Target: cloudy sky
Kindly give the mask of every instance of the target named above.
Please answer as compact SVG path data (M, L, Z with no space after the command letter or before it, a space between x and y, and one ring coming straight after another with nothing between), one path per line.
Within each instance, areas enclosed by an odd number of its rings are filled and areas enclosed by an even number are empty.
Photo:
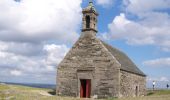
M82 18L81 10L88 5L88 0L0 0L0 81L7 82L34 83L42 83L55 84L56 80L56 67L71 47L81 34L81 16ZM153 80L157 81L157 86L161 87L165 87L165 84L170 83L170 0L94 0L95 7L99 13L98 32L98 37L126 53L147 76L148 76L147 81L148 86L150 87Z

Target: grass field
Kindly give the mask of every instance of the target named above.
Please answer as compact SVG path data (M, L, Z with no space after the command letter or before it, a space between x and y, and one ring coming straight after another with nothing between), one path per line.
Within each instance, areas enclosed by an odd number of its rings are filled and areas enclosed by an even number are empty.
M78 98L64 97L60 97L53 95L52 95L54 91L50 89L35 88L23 86L13 85L0 85L0 100L81 100ZM154 91L148 91L148 96L140 97L123 98L117 99L119 98L109 98L104 100L170 100L170 90L155 90L157 91L152 92ZM84 99L87 100L94 100L92 99Z

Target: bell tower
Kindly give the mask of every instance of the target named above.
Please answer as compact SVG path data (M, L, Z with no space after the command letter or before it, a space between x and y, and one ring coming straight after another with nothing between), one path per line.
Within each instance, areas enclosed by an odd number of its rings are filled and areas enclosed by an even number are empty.
M88 6L87 7L83 9L82 14L83 12L82 25L82 32L89 31L94 31L95 33L99 32L97 30L97 20L98 14L95 8L94 7L93 3L94 2L90 1Z

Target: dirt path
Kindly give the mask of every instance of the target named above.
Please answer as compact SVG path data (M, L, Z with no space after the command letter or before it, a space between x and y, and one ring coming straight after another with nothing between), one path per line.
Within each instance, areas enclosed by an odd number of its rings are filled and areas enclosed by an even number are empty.
M54 96L45 91L40 91L39 94L45 96Z

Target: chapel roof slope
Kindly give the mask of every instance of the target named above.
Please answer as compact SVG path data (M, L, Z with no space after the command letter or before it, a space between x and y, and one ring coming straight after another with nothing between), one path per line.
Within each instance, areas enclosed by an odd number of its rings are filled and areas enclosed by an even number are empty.
M121 68L119 69L126 71L140 75L145 76L147 76L136 66L126 54L116 48L113 47L102 41L101 41L103 44L108 50L118 61L121 65Z

